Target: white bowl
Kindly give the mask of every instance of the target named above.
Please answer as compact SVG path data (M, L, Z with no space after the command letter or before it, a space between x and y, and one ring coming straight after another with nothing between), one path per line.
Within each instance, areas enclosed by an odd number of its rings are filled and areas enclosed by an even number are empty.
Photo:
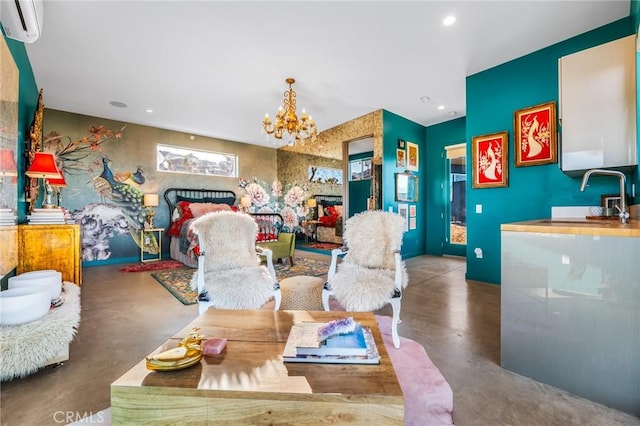
M60 272L53 270L43 270L41 271L34 271L21 274L8 279L8 288L10 289L29 286L30 287L38 286L39 287L46 287L50 292L50 299L57 299L60 295L62 287L62 280Z
M38 270L27 272L25 272L21 274L18 275L20 276L33 276L48 275L52 273L58 272L59 271L48 269L50 270Z
M14 325L27 323L41 318L49 312L51 302L49 289L35 286L36 287L23 287L0 291L0 324L5 325Z

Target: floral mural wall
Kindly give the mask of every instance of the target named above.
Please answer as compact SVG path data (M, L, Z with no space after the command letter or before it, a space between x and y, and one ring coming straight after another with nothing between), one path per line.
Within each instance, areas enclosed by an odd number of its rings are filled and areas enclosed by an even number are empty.
M248 210L253 213L268 212L276 212L281 214L284 219L284 223L282 231L293 233L302 232L301 223L306 217L308 212L305 206L305 201L309 198L308 189L304 184L300 185L296 182L284 185L277 179L270 184L260 180L254 176L251 182L241 177L238 186L244 190L244 194L239 194L249 196L251 200L251 206Z

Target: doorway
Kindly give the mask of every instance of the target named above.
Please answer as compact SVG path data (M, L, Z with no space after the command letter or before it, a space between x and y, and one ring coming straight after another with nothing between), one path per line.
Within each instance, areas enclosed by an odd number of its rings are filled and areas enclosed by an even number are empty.
M445 209L444 216L445 224L444 228L445 232L443 243L443 254L461 256L466 256L467 233L466 216L466 144L461 143L445 147L445 183L443 191Z
M346 203L344 209L344 219L348 218L358 213L368 210L370 207L370 201L375 190L375 167L372 163L373 149L373 137L367 137L361 139L353 140L346 143L347 146L345 182L345 194Z

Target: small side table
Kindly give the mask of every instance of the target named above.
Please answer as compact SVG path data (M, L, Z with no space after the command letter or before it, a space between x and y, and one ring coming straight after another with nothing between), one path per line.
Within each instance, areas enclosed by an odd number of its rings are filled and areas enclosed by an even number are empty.
M321 222L317 220L306 220L308 221L303 221L302 223L305 229L305 243L308 244L309 242L309 233L313 242L316 242L317 238L316 233L317 225Z
M140 229L140 258L141 262L146 262L157 261L161 260L162 256L162 233L164 230L164 228L150 228L146 229ZM144 253L144 249L145 245L150 244L150 240L149 233L157 233L158 252L157 257L151 258L145 258Z

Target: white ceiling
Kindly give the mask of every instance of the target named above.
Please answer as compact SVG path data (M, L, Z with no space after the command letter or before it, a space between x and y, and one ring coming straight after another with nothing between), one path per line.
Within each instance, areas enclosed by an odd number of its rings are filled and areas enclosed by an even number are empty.
M199 135L273 147L273 142L266 142L260 124L266 111L273 117L286 89L285 78L295 77L299 113L304 106L321 131L381 108L427 126L465 115L465 77L629 15L630 1L385 1L309 1L287 2L261 1L77 1L45 0L43 34L37 42L25 45L39 87L43 87L45 107ZM451 27L443 27L442 19L454 13L458 20ZM125 102L128 108L112 107L110 101Z

